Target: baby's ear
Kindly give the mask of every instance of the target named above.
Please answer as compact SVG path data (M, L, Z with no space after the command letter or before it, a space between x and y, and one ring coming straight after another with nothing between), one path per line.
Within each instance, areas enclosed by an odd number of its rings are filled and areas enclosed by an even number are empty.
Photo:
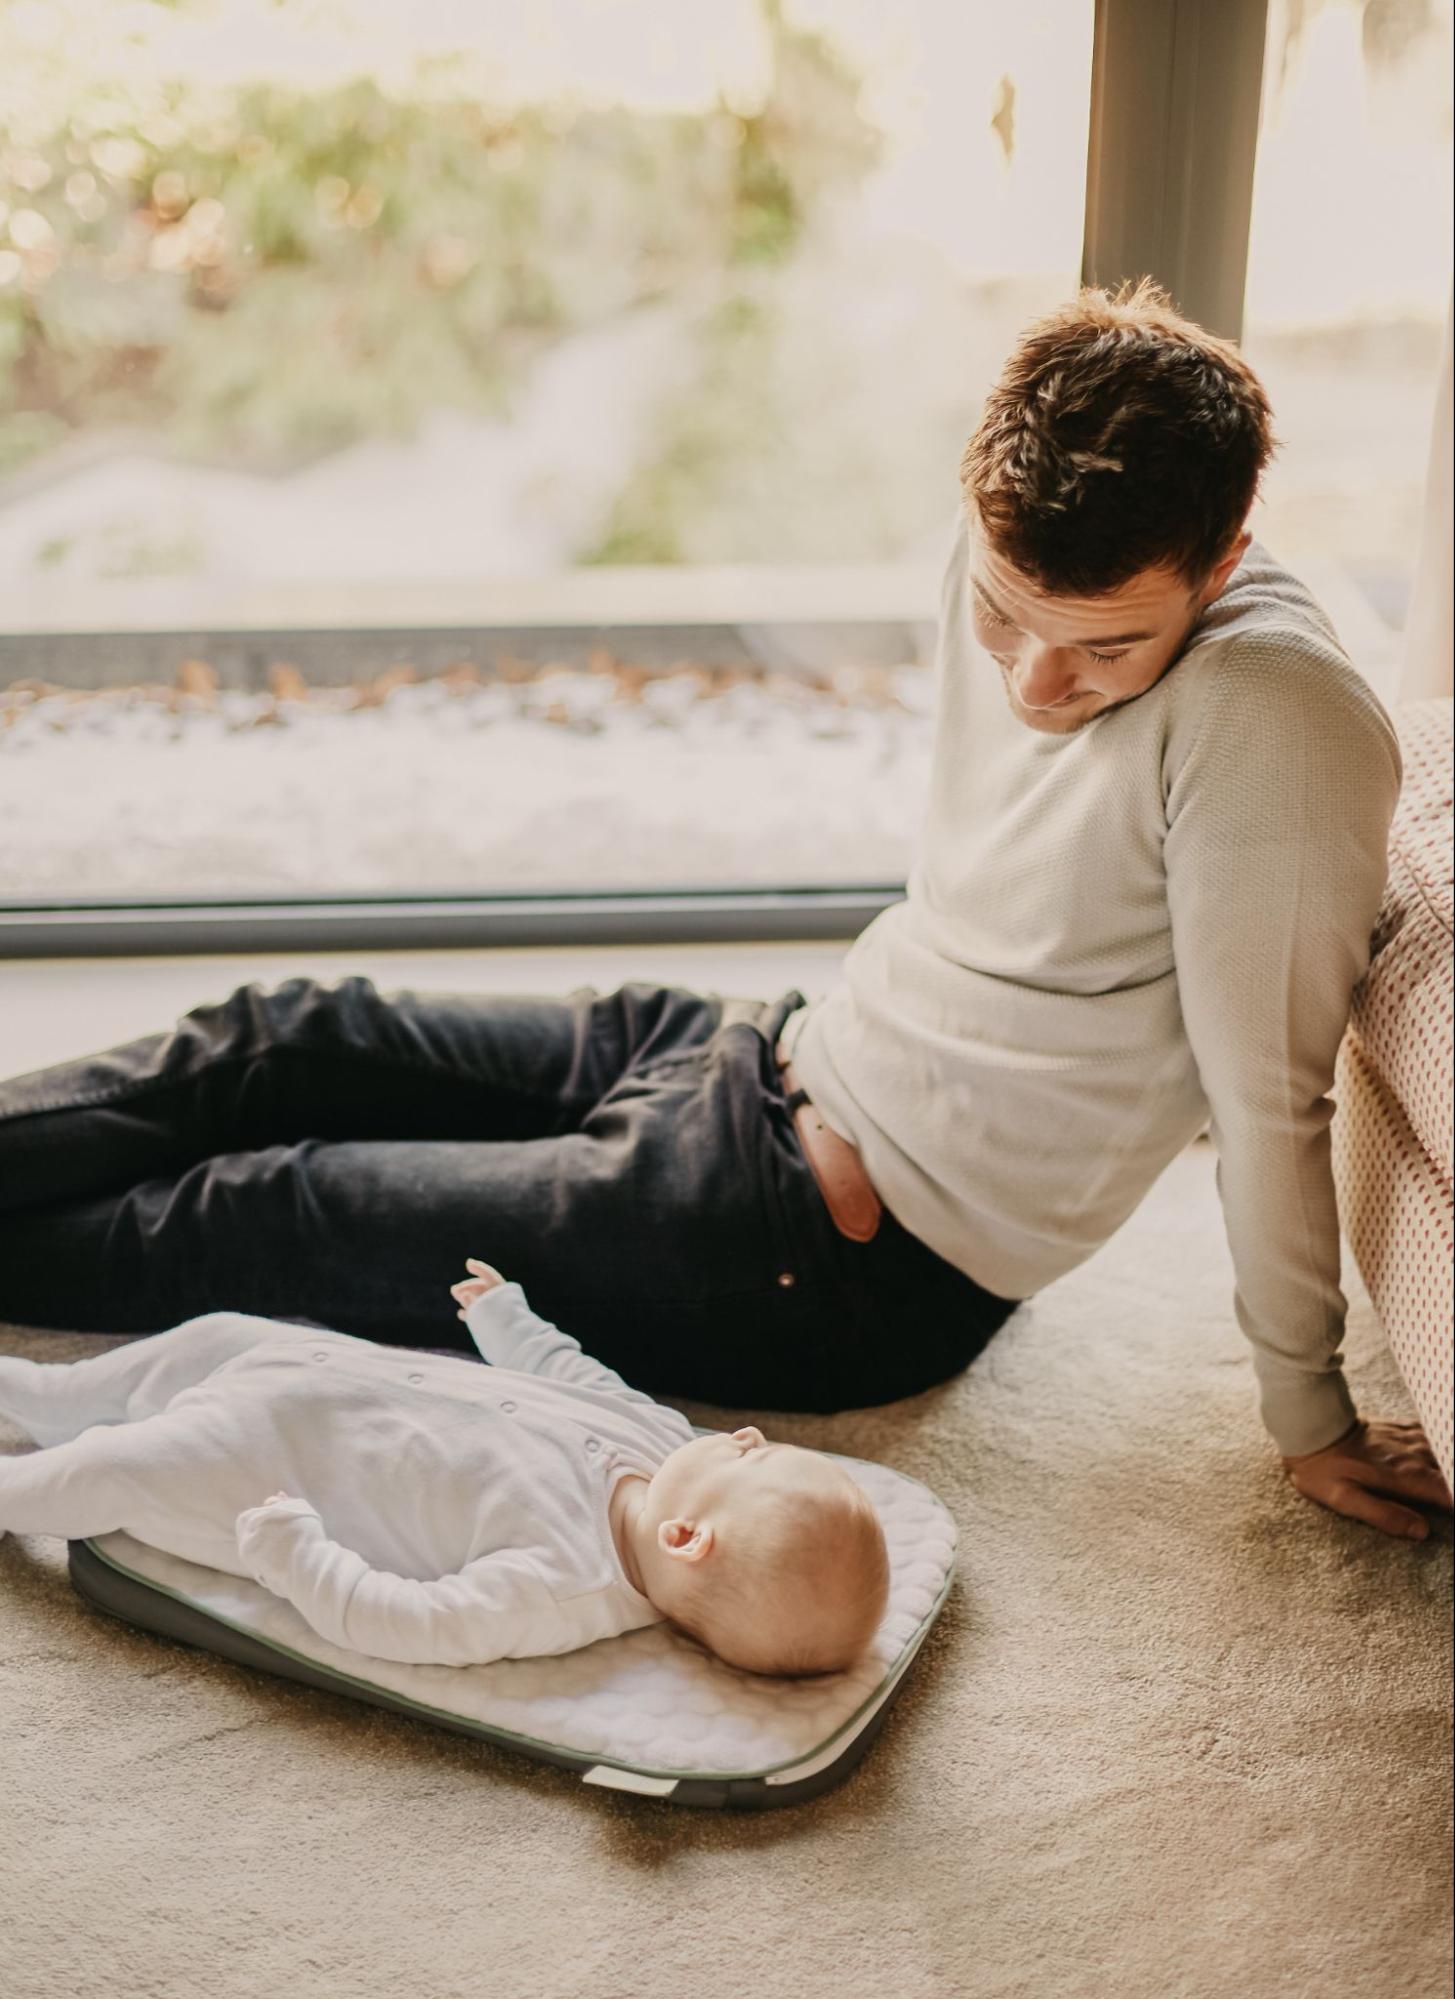
M677 1559L693 1562L703 1559L711 1550L714 1538L711 1526L680 1518L660 1522L657 1532L658 1545L666 1553Z

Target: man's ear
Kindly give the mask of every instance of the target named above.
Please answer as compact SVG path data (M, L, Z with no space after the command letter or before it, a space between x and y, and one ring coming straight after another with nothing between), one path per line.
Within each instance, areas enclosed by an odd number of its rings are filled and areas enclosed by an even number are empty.
M709 1524L696 1522L678 1517L661 1522L657 1531L658 1546L666 1553L676 1559L694 1562L701 1560L711 1551L714 1541L713 1529Z
M1242 559L1252 539L1251 532L1247 527L1241 530L1228 549L1211 571L1200 595L1204 606L1215 600L1221 593L1236 566Z

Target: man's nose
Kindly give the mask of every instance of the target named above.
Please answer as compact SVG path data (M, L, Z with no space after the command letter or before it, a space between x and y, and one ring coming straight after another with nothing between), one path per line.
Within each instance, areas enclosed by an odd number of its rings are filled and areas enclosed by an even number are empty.
M1028 708L1049 708L1075 692L1074 665L1059 648L1039 646L1028 651L1017 664L1014 676L1015 692L1022 705Z

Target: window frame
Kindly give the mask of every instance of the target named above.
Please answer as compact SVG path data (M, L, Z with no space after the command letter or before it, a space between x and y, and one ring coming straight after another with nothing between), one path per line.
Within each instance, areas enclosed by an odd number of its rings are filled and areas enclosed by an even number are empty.
M1267 29L1267 0L1096 0L1082 275L1086 283L1109 284L1148 273L1166 286L1180 312L1233 342L1241 339Z
M146 901L115 898L78 901L12 900L0 906L0 958L180 955L264 951L384 949L553 947L574 945L850 939L904 892L893 884L822 888L724 888L480 896L336 896L325 898L204 898Z

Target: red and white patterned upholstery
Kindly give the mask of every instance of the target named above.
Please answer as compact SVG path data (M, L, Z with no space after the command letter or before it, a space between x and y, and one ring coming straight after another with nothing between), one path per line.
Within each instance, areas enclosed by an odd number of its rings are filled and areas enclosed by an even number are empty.
M1452 1194L1452 1110L1455 1106L1455 1000L1452 996L1452 927L1455 923L1455 866L1452 862L1452 706L1448 699L1406 703L1395 711L1405 765L1404 785L1391 832L1389 881L1374 938L1375 957L1357 993L1336 1071L1333 1158L1343 1229L1445 1476L1452 1477L1452 1403L1455 1399L1455 1204Z

